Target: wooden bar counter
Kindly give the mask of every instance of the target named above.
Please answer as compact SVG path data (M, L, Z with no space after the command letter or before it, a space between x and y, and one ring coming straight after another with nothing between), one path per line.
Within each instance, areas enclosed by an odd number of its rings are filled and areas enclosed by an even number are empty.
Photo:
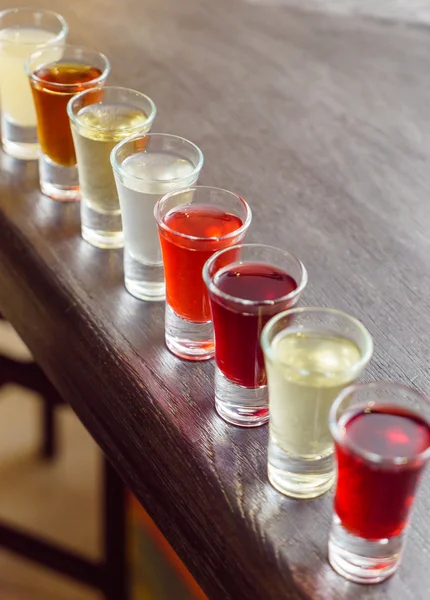
M197 143L205 155L201 183L221 186L241 194L252 206L254 218L248 240L277 245L296 253L308 268L310 280L300 305L324 305L342 309L362 320L375 338L375 355L364 377L409 382L429 394L430 268L430 34L424 27L300 10L287 1L265 2L238 0L74 0L52 0L48 6L64 15L71 28L70 42L96 47L108 56L113 67L109 83L139 89L154 99L159 111L152 131L178 134ZM80 238L78 204L59 204L39 194L36 162L21 162L0 154L0 310L26 342L34 356L212 600L428 600L430 584L430 478L425 476L417 502L401 568L391 580L374 588L350 584L332 571L327 561L327 541L332 509L333 492L315 501L299 502L285 498L270 487L266 475L267 427L246 431L227 425L214 414L213 363L195 364L179 360L166 350L163 339L164 304L139 302L123 288L122 251L97 251Z

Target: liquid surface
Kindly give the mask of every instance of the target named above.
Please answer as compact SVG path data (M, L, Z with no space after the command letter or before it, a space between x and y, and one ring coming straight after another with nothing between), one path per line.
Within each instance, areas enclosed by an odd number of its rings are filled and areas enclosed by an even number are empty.
M302 382L309 386L320 387L330 387L350 379L348 373L361 360L361 353L359 347L352 341L344 337L328 331L300 331L290 332L286 331L277 335L273 341L272 348L276 360L281 363L278 367L290 381Z
M295 280L287 273L274 266L256 263L244 263L221 269L214 279L216 287L228 294L238 298L256 301L256 305L249 307L240 306L227 299L220 298L215 294L211 293L211 304L215 335L215 356L217 365L225 376L235 383L248 387L258 387L267 383L263 356L260 344L261 331L269 319L275 314L290 307L292 301L284 298L298 287ZM285 297L275 305L258 305L258 301L272 300Z
M209 238L218 238L226 235L236 230L242 226L242 222L240 218L230 213L227 213L215 207L204 205L192 204L185 207L177 208L167 214L164 220L165 224L174 231L180 233L196 237ZM184 244L184 239L180 241Z
M44 82L65 85L80 85L91 81L101 76L102 72L99 68L84 64L78 63L55 63L57 64L45 65L36 70L33 74ZM52 89L57 89L53 87Z
M211 319L211 315L208 294L202 276L203 267L207 259L216 251L238 242L238 238L223 240L190 240L182 238L169 231L160 229L160 237L165 271L167 300L172 309L183 318L196 322L206 322ZM191 204L171 211L166 215L164 221L169 228L176 232L200 238L219 238L237 230L242 226L242 220L237 216L208 205Z
M81 215L83 220L91 222L91 214L86 219L86 210L89 209L104 214L112 213L115 218L111 225L120 232L122 228L118 195L110 161L110 152L119 141L132 134L146 134L150 126L147 122L147 116L143 111L126 105L104 103L104 102L83 107L77 114L79 123L72 122L72 131L79 171L79 178L83 202Z
M244 264L233 266L219 272L214 279L214 284L222 291L232 296L247 300L257 301L274 300L291 293L296 289L297 285L295 281L291 276L277 268L269 265L256 263L254 264Z
M175 154L166 152L143 152L131 156L126 159L122 165L123 171L128 175L139 178L156 186L156 182L164 182L189 176L194 169L194 165L188 160Z
M56 36L56 34L46 30L30 27L13 27L0 30L0 45L4 42L8 42L11 44L3 50L9 54L27 58L28 54L24 46L28 44L33 45L42 46L48 41Z
M345 438L359 448L391 460L388 464L371 461L338 443L336 447L339 474L335 500L335 509L344 527L351 532L368 539L384 539L399 534L406 525L423 465L422 460L410 460L430 446L430 427L419 415L387 404L375 409L346 414L342 420Z
M125 133L132 129L136 128L139 134L147 121L147 114L143 111L126 105L116 104L110 104L104 102L83 107L77 114L80 126L79 130L80 134L91 139L105 141L124 140ZM91 128L97 128L97 131ZM85 126L89 126L87 130Z
M308 458L314 458L332 453L333 445L328 425L328 415L333 402L343 387L352 382L357 373L354 368L361 359L360 348L352 341L329 331L286 331L279 332L272 342L273 360L266 361L269 387L270 415L270 426L272 438L275 444L288 454Z
M89 87L90 82L97 79L101 74L101 70L90 65L74 63L60 63L44 66L36 70L35 74L41 81L31 81L38 122L38 135L43 152L54 162L63 166L74 166L76 162L75 151L66 108L69 99L75 94ZM62 83L64 87L57 86Z
M36 127L36 115L27 74L24 68L25 60L36 50L55 38L56 34L46 30L27 27L29 28L13 28L0 30L0 76L1 82L0 93L3 116L13 123L23 127ZM57 58L54 53L53 59Z
M415 414L391 407L385 410L373 409L369 412L356 413L345 422L345 437L361 449L375 454L384 459L404 458L411 459L428 448L430 444L430 433L428 424Z
M198 175L192 162L176 154L165 152L152 152L148 151L135 154L129 157L123 162L122 167L124 174L121 178L116 178L119 196L127 250L135 260L150 265L162 265L161 251L156 223L154 217L154 207L159 198L171 191L192 185L196 182Z

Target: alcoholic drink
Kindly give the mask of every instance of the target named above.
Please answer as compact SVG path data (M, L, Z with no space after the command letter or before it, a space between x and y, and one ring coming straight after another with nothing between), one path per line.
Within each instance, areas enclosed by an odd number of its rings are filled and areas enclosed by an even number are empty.
M224 293L237 298L254 302L252 306L242 306L241 310L237 310L237 304L211 293L211 303L216 345L216 363L223 375L236 384L247 387L263 386L267 384L263 355L260 345L260 335L264 326L273 315L289 307L291 303L290 298L272 305L266 301L281 299L296 290L298 284L290 275L277 267L262 263L245 263L243 264L232 264L216 273L213 280L214 286Z
M58 60L61 56L68 30L67 24L61 16L48 10L20 7L0 11L0 69L1 137L4 153L19 159L33 160L38 158L40 149L37 138L36 115L28 78L27 59L41 48L46 48L49 61Z
M243 223L239 217L211 205L188 204L188 205L174 209L167 213L163 220L168 229L159 229L166 282L166 300L175 313L185 319L195 322L206 322L211 320L211 314L208 293L202 277L203 266L208 258L215 252L231 244L231 239L223 240L218 239L239 229ZM192 239L176 235L177 233L198 238L208 238L197 242Z
M215 339L215 408L219 415L228 422L241 427L258 427L269 420L267 380L260 338L264 327L275 315L295 305L308 281L305 267L295 256L281 249L261 244L238 244L218 252L206 262L202 275L209 290Z
M406 528L414 502L418 482L430 455L430 399L414 389L400 384L376 381L371 383L351 385L341 392L330 410L329 425L334 440L338 465L338 474L334 505L334 511L328 546L328 558L333 569L348 580L360 583L378 583L385 580L395 572L399 564L406 535Z
M377 404L373 409L366 403L361 410L347 411L342 415L339 426L343 433L342 443L335 443L339 474L335 500L335 511L343 526L348 532L369 540L381 540L400 534L407 523L409 511L414 499L415 491L424 463L418 456L430 446L430 428L427 421L417 413L396 405ZM370 458L362 458L362 451Z
M290 309L275 316L264 328L261 338L268 380L270 413L268 459L268 477L273 486L282 493L295 498L315 498L327 492L333 484L335 476L333 446L329 425L329 416L332 406L342 389L358 377L372 355L373 347L371 336L362 324L352 317L334 309L309 307Z
M155 207L154 214L158 227L162 250L166 285L165 339L167 347L177 356L190 360L208 360L214 355L214 337L211 315L209 297L203 273L213 254L218 256L231 247L242 241L251 221L251 211L244 200L230 191L214 187L204 186L195 186L175 191L162 198ZM229 262L224 260L223 265Z
M90 88L74 96L67 105L67 111L70 122L77 160L81 193L81 236L89 243L100 249L123 248L124 240L118 193L110 160L112 149L123 140L149 131L157 110L151 99L137 91L125 88L108 86L101 88Z
M158 234L158 228L154 213L155 204L167 193L193 185L197 180L203 161L202 153L194 144L180 137L168 134L154 134L150 133L124 140L117 145L112 152L111 158L121 209L124 238L124 284L130 294L142 300L157 301L165 299L165 290L164 271ZM152 114L155 115L155 107L152 102Z
M141 263L149 265L162 265L162 259L156 224L154 218L154 207L157 201L167 193L178 188L178 182L191 176L195 170L195 166L192 162L173 153L166 151L155 151L153 152L142 152L131 155L125 159L121 166L123 178L116 177L116 181L121 207L123 226L127 249L132 258ZM195 173L195 178L185 184L190 185L196 181L199 173Z
M72 122L72 131L79 170L79 177L82 199L90 209L102 213L120 214L120 210L117 190L110 162L110 154L114 146L123 139L130 136L130 129L135 133L141 133L147 129L147 114L136 108L103 102L96 104L91 104L80 109L76 116L76 121Z
M284 452L292 456L310 459L331 454L334 449L328 425L328 417L330 409L338 393L354 379L354 367L361 359L362 355L358 345L349 339L329 331L296 330L284 329L275 336L271 344L273 359L266 362L266 366L269 386L270 420L270 431L271 441Z
M25 61L31 53L55 38L57 34L47 30L30 27L15 27L0 30L0 74L1 84L0 88L1 108L4 116L15 125L26 127L36 127L36 116L30 87L24 67Z
M46 64L36 69L30 78L37 118L39 140L43 153L53 162L64 167L71 167L76 165L76 159L71 131L67 114L66 107L70 98L77 93L89 87L90 82L97 80L101 77L102 72L100 68L87 64L62 62L58 63Z

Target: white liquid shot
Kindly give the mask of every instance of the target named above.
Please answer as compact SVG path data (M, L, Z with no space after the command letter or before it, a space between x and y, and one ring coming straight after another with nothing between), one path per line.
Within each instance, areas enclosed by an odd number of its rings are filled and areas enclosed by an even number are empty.
M193 185L197 180L199 173L195 171L195 167L192 162L176 154L168 152L142 152L130 156L122 163L123 181L116 175L116 180L120 201L126 249L133 259L148 265L162 265L162 259L156 222L154 216L154 208L157 201L163 196L169 192Z
M270 430L271 441L287 455L309 459L315 459L331 454L333 447L328 425L328 415L333 402L341 390L355 379L354 368L361 359L360 349L354 342L335 333L320 331L282 331L272 341L272 350L275 358L274 362L267 360L266 365L269 386Z
M46 30L28 27L29 28L11 28L0 30L0 87L1 109L4 116L14 125L25 127L36 127L36 115L29 80L24 67L26 59L36 50L55 38L58 35Z

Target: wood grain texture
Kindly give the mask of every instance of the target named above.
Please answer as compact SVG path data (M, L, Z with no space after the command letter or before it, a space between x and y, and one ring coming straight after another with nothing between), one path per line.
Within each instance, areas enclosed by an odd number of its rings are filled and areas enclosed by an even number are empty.
M280 6L261 6L233 0L127 0L51 1L48 6L64 14L71 27L73 41L97 47L112 60L111 83L133 87L151 95L159 110L153 130L180 134L199 144L206 158L201 182L225 187L243 195L253 208L254 219L249 240L276 244L296 253L308 267L310 283L300 304L334 306L361 318L374 336L376 351L365 378L386 378L410 383L430 393L428 333L430 324L430 208L430 87L428 83L429 34L422 29L306 12ZM417 504L401 569L390 581L372 588L347 583L328 567L326 545L332 507L332 493L312 502L296 502L280 496L267 482L265 469L267 428L244 432L218 420L213 409L213 364L188 364L170 355L163 345L163 305L145 304L128 295L122 285L122 253L97 251L79 238L79 206L57 204L37 192L37 166L0 156L0 310L9 318L46 372L110 458L212 600L428 600L430 533L430 476L426 476Z

